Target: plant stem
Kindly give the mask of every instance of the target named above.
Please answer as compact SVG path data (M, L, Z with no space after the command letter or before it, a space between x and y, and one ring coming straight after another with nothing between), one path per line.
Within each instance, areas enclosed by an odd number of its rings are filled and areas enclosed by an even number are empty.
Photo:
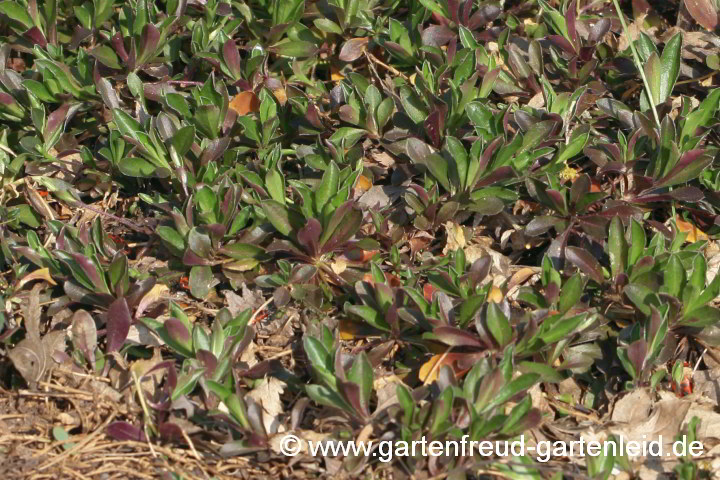
M652 110L654 118L659 130L661 125L651 90L645 74L643 66L632 39L623 14L619 5L618 0L613 0L614 6L623 28L625 34L628 39L629 46L633 55L635 64L640 73Z

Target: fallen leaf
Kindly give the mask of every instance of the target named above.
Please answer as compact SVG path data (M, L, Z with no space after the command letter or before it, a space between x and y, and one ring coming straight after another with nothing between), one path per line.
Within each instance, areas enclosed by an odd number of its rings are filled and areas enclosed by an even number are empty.
M144 295L140 301L136 310L135 317L139 319L142 315L150 306L159 301L163 301L169 292L169 288L167 285L156 283L150 291Z
M679 434L685 417L693 401L688 397L678 398L673 393L660 391L661 400L657 402L648 410L646 401L640 393L634 399L622 403L620 410L617 403L611 417L615 424L610 429L611 433L623 436L626 444L631 441L658 441L662 436L663 444L663 451L670 451L674 437ZM620 419L627 419L630 421L624 421Z
M283 414L284 410L280 397L286 387L286 383L274 377L266 377L261 385L253 389L246 395L260 404L263 410L263 422L266 432L273 432L282 431L283 427L279 417Z
M260 101L253 91L245 91L237 94L230 102L229 107L239 115L245 115L249 113L254 113L260 110Z
M472 364L466 368L461 368L458 364L464 360L467 360L468 354L464 353L444 353L434 355L426 362L421 366L417 376L424 384L428 384L436 380L441 368L446 365L451 367L457 378L461 377L470 370ZM436 366L440 361L440 364Z
M693 243L700 240L708 240L708 235L704 232L691 223L684 220L680 215L676 215L676 225L679 232L689 232L686 238L686 242Z
M285 88L279 88L274 90L273 89L273 94L280 104L284 106L286 104L287 100L287 94Z
M148 359L140 359L133 362L130 367L126 381L132 380L132 373L136 376L140 382L142 390L151 398L154 394L157 386L161 382L165 372L161 369L156 370L145 378L143 378L150 370L163 361L163 359L159 348L155 348L152 357Z
M450 252L459 249L464 249L467 244L463 228L458 224L452 221L448 221L445 225L447 233L447 241L445 246L442 251L443 255L447 255ZM471 263L473 261L467 260Z
M331 265L331 269L335 274L339 275L344 272L347 268L347 263L345 259L340 256L336 257Z
M252 291L243 283L240 288L241 292L241 296L231 290L227 290L223 291L228 304L227 306L233 316L237 315L248 308L254 309L263 304L265 300L260 290L256 290Z
M30 387L34 388L37 383L54 362L52 355L57 350L65 351L65 331L51 331L41 338L40 333L40 327L41 311L39 297L39 293L42 288L42 284L36 284L30 293L27 306L25 311L24 322L27 336L12 349L8 351L8 356Z
M333 65L331 65L331 81L336 82L338 82L344 79L345 77L341 72L341 71L337 66Z
M52 279L50 273L49 268L41 268L30 273L21 279L18 283L17 290L21 289L26 284L34 280L44 280L54 286L58 284Z
M359 175L356 182L355 187L356 190L360 192L365 192L369 190L372 186L372 182L365 176L363 175Z
M369 37L360 37L356 38L352 38L345 42L341 48L338 58L342 61L347 62L352 62L362 56L367 47L369 41Z
M504 297L503 293L501 289L494 285L490 287L490 289L487 300L488 300L488 302L498 303L502 302L502 301Z

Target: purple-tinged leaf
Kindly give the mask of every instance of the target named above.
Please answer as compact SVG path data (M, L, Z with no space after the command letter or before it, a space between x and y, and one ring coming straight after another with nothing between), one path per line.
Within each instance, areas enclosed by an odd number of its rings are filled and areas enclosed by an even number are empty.
M229 146L230 142L230 137L221 137L208 142L207 146L203 152L200 161L201 165L205 165L216 160L222 156L225 152Z
M141 35L138 51L137 62L141 65L152 59L150 57L155 53L161 36L160 32L155 25L151 23L148 23L144 25Z
M495 183L512 178L516 175L514 171L511 166L505 166L494 169L491 174L479 180L474 186L475 189L480 188L495 184Z
M594 216L606 218L611 218L616 216L620 216L625 222L629 217L643 213L640 208L630 205L621 204L619 205L613 206L601 211L596 214L588 215L584 218L588 218Z
M564 37L559 35L549 35L547 38L552 44L567 53L571 55L575 55L576 51L572 44Z
M441 326L434 329L433 332L434 336L440 341L447 345L457 347L471 347L484 349L488 347L475 335L459 328L448 326Z
M604 38L605 34L609 31L611 25L611 21L606 18L602 18L595 22L591 28L589 33L588 40L593 44L600 42Z
M705 149L695 149L684 153L670 172L664 177L657 181L654 187L666 187L686 182L695 178L706 168L712 163L713 157L707 153Z
M570 194L570 201L571 205L575 205L586 195L590 192L591 184L590 178L587 174L583 174L578 177L575 180L572 184Z
M124 39L122 33L118 32L111 38L111 43L115 51L122 61L126 63L128 62L129 57L124 45Z
M124 441L131 441L146 442L147 440L145 434L141 428L136 427L125 421L117 421L108 425L106 430L108 435L117 440Z
M317 272L317 267L313 265L299 265L295 266L291 272L289 279L289 284L305 284L310 282Z
M495 3L485 3L480 5L476 12L472 15L467 23L467 26L469 30L473 31L491 22L502 13L501 7Z
M52 136L58 128L61 128L65 121L70 105L69 103L66 103L51 113L48 117L45 130L43 133L44 137L48 138Z
M424 123L424 129L432 143L437 148L439 148L442 142L442 135L444 131L445 116L441 109L435 107Z
M321 233L322 233L322 226L318 220L314 218L310 218L304 227L298 231L297 236L298 243L312 256L316 255L318 251L318 245Z
M637 340L630 345L627 350L628 357L634 368L636 373L639 375L644 365L645 359L647 352L647 342L642 338Z
M602 268L597 260L589 251L575 247L567 246L565 249L566 258L596 282L602 285L603 281L603 277Z
M483 152L479 164L478 170L482 172L487 168L494 153L504 140L503 136L499 136L489 143Z
M158 433L160 437L166 440L183 440L184 438L183 432L181 427L175 423L169 422L163 422L158 424Z
M110 293L108 288L104 279L100 277L100 273L93 262L82 254L72 253L71 255L73 259L90 281L97 291L98 290L102 293Z
M211 377L214 373L217 366L218 361L216 357L209 351L202 349L198 349L195 353L196 358L200 361L205 368L205 373L207 377Z
M391 51L401 56L405 56L406 57L411 56L411 53L407 51L404 47L394 42L388 41L383 42L382 46Z
M112 303L108 309L107 314L106 330L107 346L107 353L119 350L123 345L128 335L132 320L131 313L126 302L125 298L119 298Z
M447 45L450 41L452 39L456 37L456 33L448 27L440 25L432 25L424 30L422 34L422 41L424 45L439 47Z
M188 248L185 252L182 260L185 265L188 266L212 265L214 263L212 261L200 257Z
M0 104L8 106L15 104L16 102L14 98L11 95L4 92L0 92Z
M191 346L191 335L184 322L176 318L169 318L164 322L164 326L170 338L175 341L184 346Z
M565 14L567 30L572 44L576 52L580 46L579 43L578 36L576 27L577 17L576 0L572 0L568 6Z
M338 57L342 62L353 62L362 56L367 47L369 41L369 37L362 37L358 38L351 38L343 44Z
M713 31L717 28L719 22L718 15L718 10L712 0L684 0L684 3L688 11L695 21L708 30Z
M87 311L80 309L73 314L72 321L72 338L74 346L79 349L95 369L95 349L97 345L97 329L94 321L92 317Z
M242 72L241 59L237 47L232 39L228 39L223 46L223 59L228 69L235 79L241 78Z
M333 251L340 248L356 234L362 224L363 217L363 213L353 206L347 214L343 218L339 225L335 228L330 237L322 246L322 251L325 253ZM338 213L336 212L333 216Z
M527 235L532 237L542 235L554 227L556 230L560 230L564 222L563 220L552 216L536 216L526 225L524 233Z
M34 44L38 45L42 48L45 48L47 45L47 41L43 33L38 27L35 26L23 33L23 36Z
M269 252L288 252L293 254L299 257L307 257L307 254L302 251L290 241L282 239L276 239L265 249Z
M698 202L704 198L704 193L698 188L691 186L686 186L666 193L656 194L648 193L650 194L643 194L631 200L636 203L642 203L665 202L672 200L675 200L689 202Z

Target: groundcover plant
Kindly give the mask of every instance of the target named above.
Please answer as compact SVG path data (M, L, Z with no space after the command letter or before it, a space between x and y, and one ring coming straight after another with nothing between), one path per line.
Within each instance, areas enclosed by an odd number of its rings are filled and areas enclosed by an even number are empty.
M720 1L711 0L0 0L0 472L4 478L141 479L319 478L448 479L713 479L720 466L720 114ZM360 449L318 450L317 446L352 446Z

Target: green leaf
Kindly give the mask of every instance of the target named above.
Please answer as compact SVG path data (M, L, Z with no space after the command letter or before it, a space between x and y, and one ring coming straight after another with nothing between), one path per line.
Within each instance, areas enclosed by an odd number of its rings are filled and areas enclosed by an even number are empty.
M344 34L342 28L330 19L326 18L320 18L314 20L314 25L320 30L329 33L334 33L340 35Z
M318 51L316 44L310 42L299 40L292 40L287 38L271 46L267 50L281 56L301 58L313 57Z
M369 408L370 397L373 389L373 378L374 378L372 366L365 352L363 352L356 357L347 375L348 380L360 387L360 403L365 409Z
M268 219L276 230L284 236L290 236L290 233L294 230L299 230L302 226L302 218L297 218L297 214L295 212L291 212L289 208L275 200L266 200L262 202L262 208Z
M176 388L174 390L171 395L171 400L174 401L181 397L190 393L195 389L197 382L204 372L205 368L200 368L193 371L178 376Z
M527 361L518 363L517 368L522 373L533 373L541 375L541 382L558 383L564 380L564 376L552 367L546 364Z
M345 402L339 394L322 385L307 385L305 388L306 392L311 399L320 405L332 407L351 412L353 411L352 407Z
M631 243L629 249L628 262L628 266L634 265L641 257L644 252L646 243L646 236L645 231L641 223L640 223L633 218L631 220Z
M158 177L163 178L169 176L169 171L162 169L158 169L155 165L144 159L136 157L127 157L120 160L118 167L121 173L130 177L147 178Z
M64 450L69 450L75 446L75 442L68 442L70 436L63 427L55 426L52 431L53 438L57 441L63 441L62 445Z
M321 212L330 199L337 193L340 173L337 165L333 160L326 169L320 182L314 192L314 203L318 213Z
M88 53L95 58L104 65L113 69L119 70L123 68L119 62L118 57L115 52L112 48L106 45L102 45L92 49Z
M189 278L189 285L191 294L198 299L205 299L209 293L213 283L215 281L213 276L211 267L207 266L195 266L191 268Z
M570 277L563 287L558 302L558 311L563 314L575 306L582 296L584 287L584 283L581 274L577 273Z
M156 227L155 231L161 239L167 243L173 250L173 253L178 256L182 256L182 251L183 253L186 247L184 238L174 229L168 226L163 225Z
M272 199L283 205L286 203L285 194L285 189L284 176L276 169L271 169L267 174L265 180L265 185Z
M500 347L503 347L509 343L512 338L512 328L507 318L500 308L497 303L492 302L488 304L487 317L487 326L494 339L496 340Z
M608 250L610 261L612 277L615 278L620 273L624 272L626 266L628 261L628 248L621 218L617 216L611 220L608 242Z
M646 286L638 284L629 284L624 287L624 293L632 302L644 315L649 316L651 313L650 304L659 307L659 301L657 301L657 295Z
M669 257L664 273L664 286L668 293L678 299L686 281L686 273L682 263L677 254L674 254Z
M664 49L660 60L661 68L661 75L659 89L659 98L655 98L656 102L664 102L671 94L676 81L679 75L681 60L681 55L683 43L683 37L681 33L677 33L667 42Z
M33 23L32 19L28 13L28 9L18 2L10 0L0 2L0 13L19 23L27 30L33 27Z
M516 395L530 388L541 379L541 375L534 373L530 373L526 374L523 374L502 387L498 392L482 410L483 411L488 411L493 408L501 405Z
M183 158L190 149L195 139L195 127L190 125L178 130L172 138L172 145L175 149L179 157Z

